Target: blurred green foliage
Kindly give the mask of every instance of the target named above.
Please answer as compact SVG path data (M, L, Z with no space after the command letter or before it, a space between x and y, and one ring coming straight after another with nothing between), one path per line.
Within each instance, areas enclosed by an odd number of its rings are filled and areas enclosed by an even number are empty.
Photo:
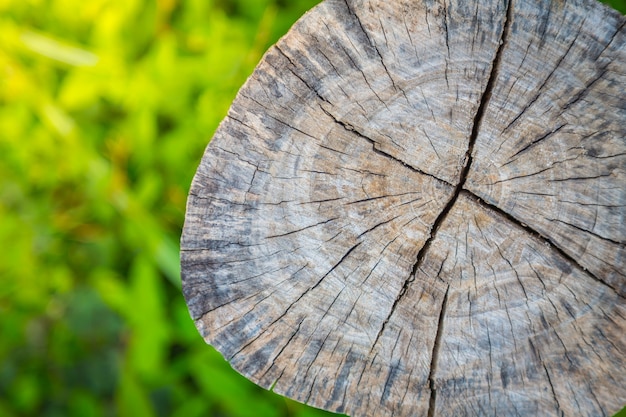
M263 54L316 0L0 0L0 253L0 416L171 416L175 417L214 416L252 417L275 416L311 417L329 415L260 389L233 371L217 352L203 343L190 319L180 292L178 245L188 188L204 149L239 88ZM616 0L614 6L624 11L624 0Z
M611 7L619 11L623 14L626 14L626 0L600 0L601 2L606 4Z

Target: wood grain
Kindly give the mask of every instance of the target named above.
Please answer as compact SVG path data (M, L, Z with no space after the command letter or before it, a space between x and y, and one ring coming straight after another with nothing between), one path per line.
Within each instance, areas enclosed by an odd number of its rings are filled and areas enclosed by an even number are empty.
M264 387L314 406L354 416L479 415L611 415L626 404L626 227L624 222L626 199L626 34L624 17L591 0L541 1L327 0L305 15L265 56L238 95L207 149L191 187L181 245L183 291L192 317L205 340L217 348L237 371Z

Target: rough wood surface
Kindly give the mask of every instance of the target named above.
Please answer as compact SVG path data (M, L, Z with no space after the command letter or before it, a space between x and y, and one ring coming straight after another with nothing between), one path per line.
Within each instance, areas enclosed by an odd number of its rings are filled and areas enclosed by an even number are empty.
M181 246L184 295L200 332L237 370L260 385L311 405L354 416L551 415L611 415L626 404L626 103L626 34L624 16L592 1L327 0L303 17L266 55L236 99L206 151L191 188Z

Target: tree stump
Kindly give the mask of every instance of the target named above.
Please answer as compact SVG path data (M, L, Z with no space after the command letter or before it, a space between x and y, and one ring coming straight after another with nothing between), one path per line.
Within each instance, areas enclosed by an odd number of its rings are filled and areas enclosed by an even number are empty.
M310 405L354 416L553 415L610 415L626 404L626 228L624 223L626 199L626 18L592 0L469 1L465 0L327 0L305 15L265 56L239 94L206 151L191 188L181 246L183 290L193 319L205 340L217 348L236 370L260 385Z

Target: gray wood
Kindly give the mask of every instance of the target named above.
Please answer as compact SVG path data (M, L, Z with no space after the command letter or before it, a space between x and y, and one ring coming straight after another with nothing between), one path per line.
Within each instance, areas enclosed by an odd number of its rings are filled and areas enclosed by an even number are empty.
M181 245L183 290L191 315L204 339L218 349L236 370L260 385L310 405L355 416L478 415L611 415L626 404L626 227L624 222L626 199L626 33L623 16L593 1L327 0L305 15L265 56L239 94L206 150L191 187Z

